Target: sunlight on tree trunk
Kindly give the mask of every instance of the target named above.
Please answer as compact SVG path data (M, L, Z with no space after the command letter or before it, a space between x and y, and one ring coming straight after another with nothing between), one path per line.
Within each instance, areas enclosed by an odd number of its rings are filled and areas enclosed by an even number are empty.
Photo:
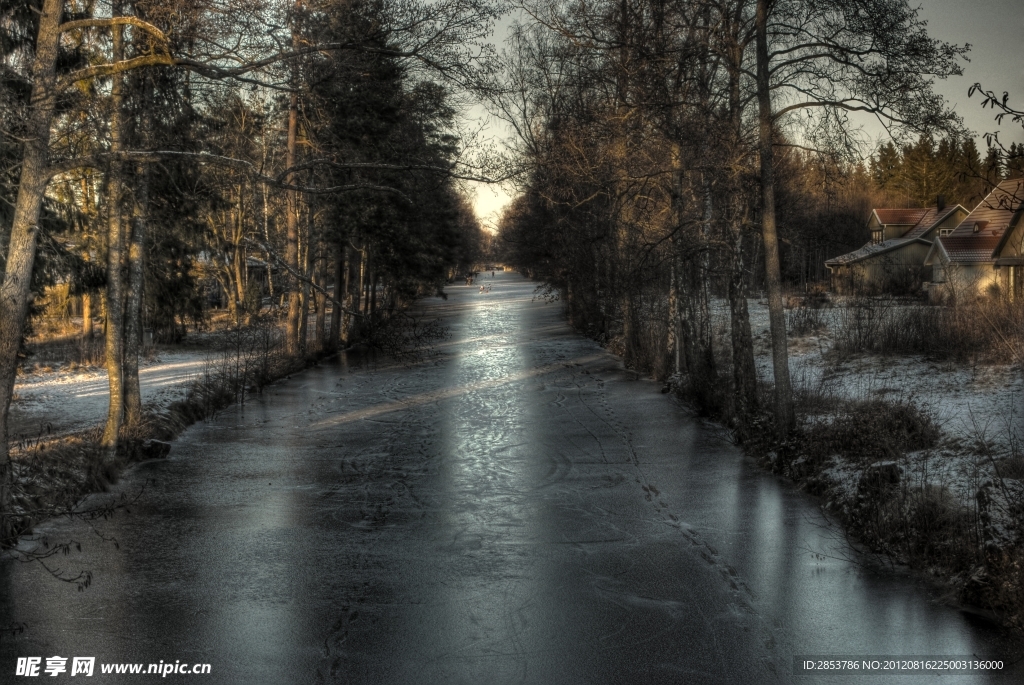
M107 289L107 319L105 349L105 359L108 376L109 394L108 416L101 440L109 461L114 459L124 418L124 324L125 304L124 300L123 253L124 236L122 216L123 176L123 163L115 157L110 163L108 174L107 205L108 232ZM112 78L110 102L110 150L115 154L122 151L123 119L123 75L115 74ZM113 61L118 62L124 59L122 28L116 25L113 29ZM115 14L120 15L119 2L112 10Z
M149 188L149 171L146 165L139 163L136 167L136 186L134 190L133 219L131 226L131 239L128 252L128 286L126 302L124 368L125 420L129 427L137 427L142 419L142 405L139 375L139 359L143 345L143 297L145 266L145 246L148 222Z

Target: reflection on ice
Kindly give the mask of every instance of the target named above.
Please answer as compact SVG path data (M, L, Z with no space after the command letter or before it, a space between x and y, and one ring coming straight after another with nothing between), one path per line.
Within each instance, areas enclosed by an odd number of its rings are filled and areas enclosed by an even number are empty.
M558 307L532 299L533 285L512 274L500 274L491 293L453 287L448 302L434 302L454 334L430 363L372 369L342 360L307 371L269 389L264 398L186 432L167 461L144 464L125 480L126 489L157 479L131 515L100 524L122 547L87 544L80 564L95 571L95 585L83 594L56 584L39 568L0 563L0 616L30 626L22 636L0 640L0 670L29 655L95 655L99 661L155 662L167 658L212 663L206 683L602 683L805 683L791 674L793 654L970 654L1012 657L991 631L941 603L906 578L861 567L821 517L814 500L755 468L716 432L698 424L652 383L635 380L613 357L567 330ZM94 537L85 525L51 522L45 528L51 539ZM1018 672L941 681L977 684L1021 682Z

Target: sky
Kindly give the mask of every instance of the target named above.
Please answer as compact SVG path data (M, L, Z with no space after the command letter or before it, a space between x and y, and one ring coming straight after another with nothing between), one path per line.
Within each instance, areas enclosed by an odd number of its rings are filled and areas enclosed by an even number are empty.
M946 98L968 127L978 135L999 131L1003 143L1024 142L1024 129L1006 118L1001 126L994 121L994 111L981 108L981 96L967 97L970 86L979 81L987 90L1010 93L1009 105L1024 110L1024 0L919 0L920 16L927 21L930 34L935 38L952 43L970 45L969 62L964 63L964 75L936 82L935 90ZM470 189L477 215L485 227L493 227L511 198L512 188L474 183ZM495 45L502 47L508 20L499 23L494 38ZM493 139L499 139L505 134L499 126L491 124L488 133ZM476 109L474 116L482 116L482 110ZM979 147L984 148L984 142L979 139Z
M964 64L964 75L937 82L936 90L947 98L964 120L967 126L978 134L1000 130L1006 143L1024 140L1024 129L1006 119L1001 126L995 124L993 110L980 108L981 98L978 94L968 99L967 92L972 84L979 82L988 90L1010 93L1010 106L1016 104L1018 109L1024 109L1024 0L921 0L921 17L927 20L930 34L935 38L958 44L970 43L969 62Z

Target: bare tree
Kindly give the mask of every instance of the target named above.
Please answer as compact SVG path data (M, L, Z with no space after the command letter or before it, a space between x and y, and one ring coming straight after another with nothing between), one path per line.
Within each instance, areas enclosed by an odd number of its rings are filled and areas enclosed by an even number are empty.
M931 89L932 79L962 73L958 61L966 50L930 38L917 10L903 0L756 0L756 69L762 202L761 213L774 366L776 431L784 439L795 423L788 359L776 223L774 155L777 133L786 123L786 115L803 113L809 117L808 143L854 150L856 145L849 132L848 114L858 112L875 117L891 130L959 129L959 121Z

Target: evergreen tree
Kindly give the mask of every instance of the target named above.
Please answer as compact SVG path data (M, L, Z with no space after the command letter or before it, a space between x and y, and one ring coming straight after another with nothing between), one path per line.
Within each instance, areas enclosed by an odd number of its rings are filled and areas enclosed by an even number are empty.
M1024 177L1024 144L1011 143L1005 158L1006 179L1014 179Z

